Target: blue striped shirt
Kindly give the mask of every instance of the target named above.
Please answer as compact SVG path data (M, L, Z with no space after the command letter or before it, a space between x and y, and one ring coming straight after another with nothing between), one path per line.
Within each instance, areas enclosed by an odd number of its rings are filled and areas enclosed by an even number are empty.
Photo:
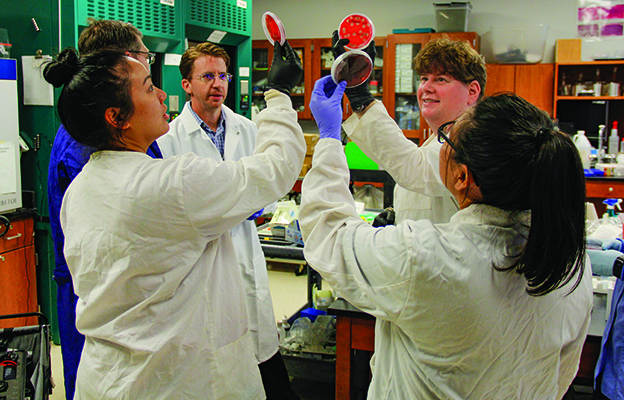
M226 129L225 120L225 113L221 110L216 132L211 129L191 107L191 103L190 100L187 104L187 106L196 120L200 126L213 142L221 154L222 158L224 157L225 135L225 127Z

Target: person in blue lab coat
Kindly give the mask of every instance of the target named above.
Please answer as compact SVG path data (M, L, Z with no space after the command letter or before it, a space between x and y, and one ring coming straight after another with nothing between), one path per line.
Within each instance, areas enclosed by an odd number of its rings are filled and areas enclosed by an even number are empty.
M624 282L622 278L622 267L624 263L624 256L622 252L622 239L602 242L603 251L588 251L592 264L592 270L594 274L606 276L613 275L617 278L612 296L611 308L606 324L602 339L600 356L594 374L594 387L593 400L624 400Z
M63 252L63 248L65 240L59 220L59 215L63 197L68 186L81 171L91 155L96 149L80 144L71 137L62 124L57 132L51 153L48 171L48 201L50 222L55 253L55 261L54 278L57 284L57 307L63 364L66 399L71 400L74 396L76 375L85 337L77 331L75 324L75 309L77 298L75 294L70 273ZM137 28L128 23L111 20L92 20L80 35L77 48L82 56L103 49L120 50L144 64L148 68L154 60L154 54L150 53L142 41L142 34ZM162 158L161 150L154 141L146 153L153 158Z

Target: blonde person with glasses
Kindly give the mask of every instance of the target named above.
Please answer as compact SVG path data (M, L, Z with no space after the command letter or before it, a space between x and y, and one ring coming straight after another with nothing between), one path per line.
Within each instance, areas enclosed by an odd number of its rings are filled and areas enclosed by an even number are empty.
M437 140L435 133L418 146L405 137L397 123L390 117L382 103L373 97L367 84L345 90L346 95L355 113L342 125L345 132L367 155L389 173L397 183L394 193L394 209L397 223L407 219L417 220L425 218L435 222L447 222L458 210L458 204L441 182L437 167L441 145ZM419 111L434 133L442 124L454 120L483 97L487 76L484 59L466 42L441 38L426 44L413 61L415 73L420 77L417 92ZM339 39L335 32L333 38L333 51L336 57L344 52L349 39ZM375 54L375 44L373 41L365 50L374 60Z
M253 154L258 129L255 123L237 114L223 103L227 95L232 76L229 72L230 58L224 49L212 43L203 43L184 51L179 68L182 78L182 87L190 97L179 116L171 122L169 132L157 140L165 158L190 152L218 161L235 161ZM247 219L230 231L238 259L230 266L239 270L244 287L248 321L256 355L266 394L268 399L299 399L291 388L285 364L279 351L279 345L265 259L257 233L255 219L264 212L260 208ZM276 54L280 57L293 57L295 53L287 42L282 46L276 45Z
M345 300L376 317L374 355L371 361L372 381L368 390L369 400L414 399L436 399L489 400L562 399L576 375L592 309L592 273L585 251L585 180L580 158L571 139L556 129L548 115L514 94L504 94L485 98L455 120L439 127L441 146L438 168L441 180L460 207L447 223L437 223L424 219L375 228L360 218L348 186L349 170L340 140L341 104L345 84L336 85L329 76L317 82L309 105L319 126L321 140L316 144L312 167L304 179L299 219L304 238L306 259Z

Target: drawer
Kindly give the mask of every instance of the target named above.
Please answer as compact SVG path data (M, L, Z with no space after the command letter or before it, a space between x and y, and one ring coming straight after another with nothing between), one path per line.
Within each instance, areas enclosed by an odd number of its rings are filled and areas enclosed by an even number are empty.
M624 181L591 181L587 180L586 183L587 198L600 198L604 199L609 198L624 198Z
M32 218L28 218L24 219L19 219L11 221L9 230L6 235L0 238L0 254L5 252L14 250L22 247L29 246L34 244L34 224Z
M39 311L38 310L36 267L35 251L34 246L27 246L16 250L0 254L0 296L0 315L4 315ZM0 328L4 328L18 326L33 325L37 324L37 317L21 318L8 320L0 320Z

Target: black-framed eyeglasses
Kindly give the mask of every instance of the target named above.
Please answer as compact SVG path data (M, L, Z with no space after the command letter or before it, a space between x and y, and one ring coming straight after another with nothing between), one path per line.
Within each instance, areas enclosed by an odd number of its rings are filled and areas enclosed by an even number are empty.
M212 72L206 72L208 73L200 74L193 77L198 78L203 82L208 83L213 83L217 76L221 81L226 82L231 82L233 75L229 73L222 73L216 74Z
M437 132L438 136L437 135L438 142L444 144L442 143L447 142L452 149L457 153L458 151L454 143L450 140L448 134L449 136L451 126L456 122L454 119L453 121L447 122L443 124L439 127Z
M150 63L150 65L154 63L156 54L152 52L136 50L128 50L129 53L134 53L143 54L146 58L149 65Z
M437 132L438 136L437 135L438 142L443 144L444 142L448 143L451 148L456 152L454 153L460 153L455 145L449 138L450 129L456 121L454 120L443 124L439 127ZM479 187L479 183L475 173L470 167L470 166L466 164L471 171L475 184Z

